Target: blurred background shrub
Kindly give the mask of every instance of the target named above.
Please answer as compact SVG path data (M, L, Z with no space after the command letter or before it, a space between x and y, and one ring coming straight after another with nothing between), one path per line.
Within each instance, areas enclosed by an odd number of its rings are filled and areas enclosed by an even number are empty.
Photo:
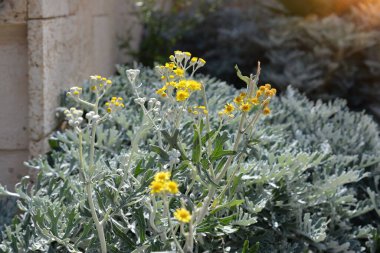
M155 62L163 63L167 54L176 49L190 51L198 55L203 55L208 62L204 71L236 85L239 83L231 67L236 63L245 72L255 72L256 61L261 61L265 75L262 81L271 83L282 91L290 84L306 94L310 98L328 100L338 97L346 99L350 108L356 110L365 110L380 120L380 91L375 88L380 86L380 1L372 0L357 1L351 0L308 0L307 4L301 0L208 0L188 1L184 0L174 1L172 5L159 6L156 1L146 0L137 2L137 11L144 26L144 34L138 51L132 52L136 60L151 67ZM128 49L128 41L123 46Z

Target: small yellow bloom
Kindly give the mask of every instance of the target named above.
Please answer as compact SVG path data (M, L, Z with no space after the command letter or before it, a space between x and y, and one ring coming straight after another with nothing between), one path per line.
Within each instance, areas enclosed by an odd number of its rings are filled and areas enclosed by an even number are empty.
M178 185L177 183L173 181L169 181L168 183L167 181L166 187L168 192L172 194L177 194L179 192Z
M91 86L91 90L93 91L96 91L97 89L98 88L94 85L95 86Z
M154 181L149 185L151 186L149 186L151 190L151 194L154 194L163 192L165 189L165 184L162 182L158 181Z
M155 175L154 180L157 181L163 182L166 181L170 180L170 176L171 176L170 172L157 172Z
M163 97L166 97L167 95L165 91L166 91L166 87L164 87L156 91L156 95L157 94Z
M178 69L174 70L174 72L177 76L181 77L184 76L185 71L181 68L176 68Z
M182 80L177 83L176 84L174 87L178 89L185 89L187 85L187 84L186 80Z
M244 104L241 104L239 108L240 108L241 111L246 112L250 111L251 109L251 104L247 103L242 103Z
M112 84L112 81L111 80L107 80L106 83L110 85Z
M176 99L179 103L180 102L184 101L188 99L190 95L188 91L184 90L178 90L176 94Z
M225 106L225 107L224 111L228 114L229 114L235 110L235 107L231 104L227 103Z
M184 52L184 54L185 56L190 58L191 57L191 53L189 52Z
M274 92L273 94L272 90L267 90L265 93L266 96L270 97L274 96Z
M265 86L260 86L259 89L261 92L265 92L266 88Z
M180 208L178 209L174 212L174 216L178 221L186 223L189 223L191 219L191 215L189 211L184 208Z
M198 58L196 57L192 57L191 59L191 63L196 63L198 60Z
M270 108L266 107L263 109L263 114L265 115L269 115L271 112Z
M265 84L265 88L267 89L271 89L271 85L269 84Z
M256 91L256 96L258 99L261 95L262 97L263 92L261 90L257 90L259 91ZM261 87L263 87L262 85Z
M107 109L108 114L109 113L113 112L112 111L112 110L109 106Z
M238 105L242 103L243 102L243 98L239 96L237 97L235 97L233 101L234 103Z
M201 90L202 85L201 83L194 80L188 80L186 83L186 87L190 90L192 91Z
M272 88L271 90L274 95L276 95L277 91L275 88Z
M240 96L238 97L245 98L247 94L245 93L247 92L242 92L238 95Z
M254 97L256 98L251 98L250 101L253 105L258 105L259 103L259 102L258 98Z

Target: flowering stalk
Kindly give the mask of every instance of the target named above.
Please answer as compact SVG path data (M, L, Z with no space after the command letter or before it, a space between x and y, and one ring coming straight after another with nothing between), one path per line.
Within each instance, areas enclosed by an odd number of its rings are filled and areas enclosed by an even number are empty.
M91 179L89 180L86 179L85 172L83 165L84 165L83 154L83 136L82 132L79 128L79 133L78 131L79 139L79 157L81 170L83 173L86 193L89 204L91 215L96 227L101 246L101 252L103 253L107 253L107 249L104 231L103 226L100 222L98 217L97 214L93 199L92 192L93 194L93 186L91 182ZM90 149L90 150L94 148L93 147L95 143L91 140Z

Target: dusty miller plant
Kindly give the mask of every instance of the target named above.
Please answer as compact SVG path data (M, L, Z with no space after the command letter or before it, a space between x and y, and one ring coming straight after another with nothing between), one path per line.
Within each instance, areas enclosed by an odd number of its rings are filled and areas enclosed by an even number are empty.
M63 133L58 133L50 140L54 149L49 156L30 162L30 166L40 170L37 183L31 187L26 177L17 185L15 194L4 189L2 193L17 198L21 213L4 229L0 252L98 252L103 246L110 252L192 251L197 252L302 252L309 250L316 252L376 252L378 240L379 186L379 135L376 124L366 115L349 112L342 101L327 104L310 102L291 88L283 98L271 100L271 115L263 117L262 112L269 113L266 100L274 93L261 94L272 90L268 85L261 88L255 86L258 75L250 77L240 76L249 83L247 91L238 91L215 79L191 75L193 66L203 65L203 60L190 58L188 54L177 52L170 60L177 64L158 67L159 76L151 70L143 69L138 77L138 70L120 69L121 75L110 80L95 76L82 88L74 87L70 92L66 105L77 109L62 110L68 117L69 128ZM178 63L178 57L189 57L186 65ZM188 68L189 76L181 71ZM239 145L233 144L240 138Z

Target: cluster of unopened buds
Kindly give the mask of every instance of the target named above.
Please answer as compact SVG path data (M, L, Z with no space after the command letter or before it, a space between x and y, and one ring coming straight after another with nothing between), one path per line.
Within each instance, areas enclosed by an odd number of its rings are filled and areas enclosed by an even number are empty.
M93 111L91 111L87 113L86 116L87 119L89 123L93 122L97 122L100 118L100 116Z
M171 62L166 63L165 65L159 66L156 69L161 76L161 80L164 82L164 86L157 90L156 93L162 97L172 96L175 91L174 97L177 102L182 102L187 100L190 96L192 92L197 91L202 89L202 84L199 82L190 78L189 80L185 78L186 71L191 68L191 76L201 67L205 65L206 61L201 58L193 57L191 59L191 53L179 51L175 51L174 55L171 55L169 58Z
M148 105L148 109L149 111L153 111L153 113L158 114L159 114L161 105L161 102L159 101L155 98L151 98L150 100L149 98Z
M259 87L255 92L254 96L248 96L246 92L241 92L238 96L234 98L233 103L228 103L225 105L223 110L219 112L219 116L227 116L233 119L234 115L233 112L238 108L242 112L248 112L252 110L252 108L260 108L260 109L264 115L269 115L271 111L268 106L271 98L276 95L276 89L272 88L270 84L266 84Z
M75 100L75 98L79 98L79 96L80 96L82 92L82 88L80 87L79 87L73 86L75 87L71 87L69 92L67 92L67 96L70 96L74 98Z
M67 119L68 119L68 123L70 126L75 127L79 126L83 121L83 116L82 118L83 112L82 110L77 110L77 109L73 107L69 109L71 110L65 110L64 113Z
M166 171L162 171L156 173L153 180L150 185L151 194L157 195L158 194L174 194L172 195L179 193L178 184L174 181L170 180L171 174L171 173ZM174 212L174 216L178 221L186 223L190 222L191 218L191 215L189 211L184 208L179 208Z
M108 113L112 113L117 111L125 107L123 103L123 99L120 97L112 97L112 99L108 102L105 103L106 109Z

